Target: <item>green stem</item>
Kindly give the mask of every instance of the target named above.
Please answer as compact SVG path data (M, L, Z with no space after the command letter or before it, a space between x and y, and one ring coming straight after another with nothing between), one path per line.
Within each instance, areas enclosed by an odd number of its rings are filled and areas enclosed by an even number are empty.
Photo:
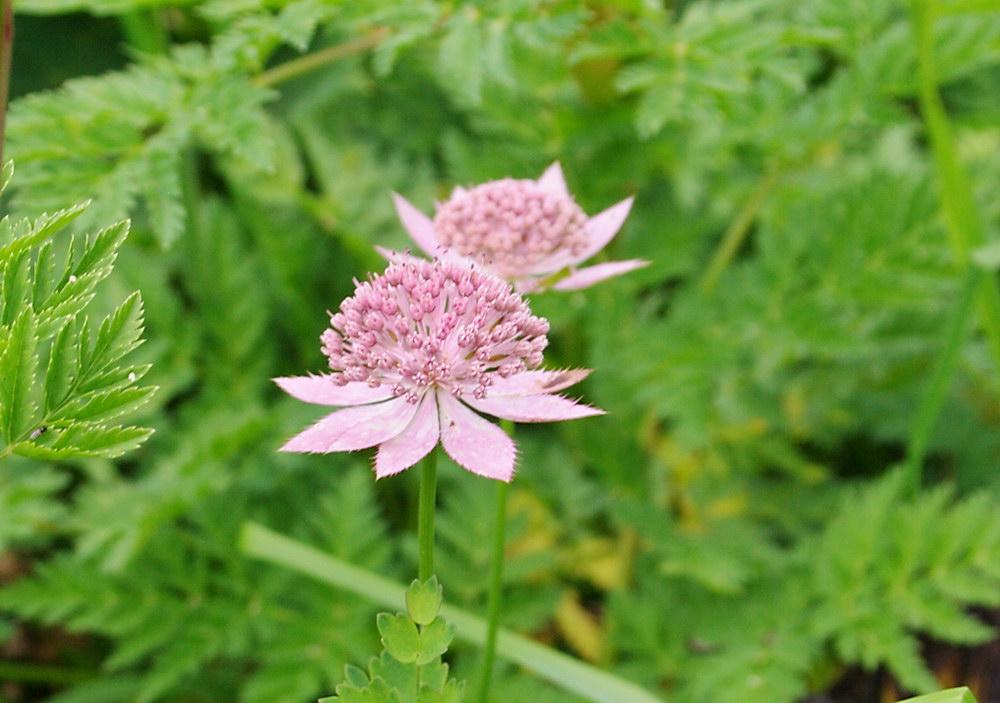
M938 81L934 59L933 25L936 9L934 0L911 0L911 8L918 60L919 99L940 184L940 194L945 223L959 267L968 267L971 250L985 242L984 228L978 212L969 179L958 157L953 131L938 90ZM981 325L989 341L996 368L1000 371L1000 289L994 276L989 276L979 288L978 307Z
M2 20L2 28L0 28L0 166L3 166L3 150L5 135L6 117L8 105L9 88L12 59L12 50L14 34L14 24L12 6L12 0L1 0L3 5L0 9L0 20Z
M120 17L120 25L127 44L134 49L143 53L154 55L161 55L166 53L169 46L169 38L160 13L156 8L148 8L135 10Z
M286 567L347 591L378 605L394 610L405 610L405 587L364 569L343 561L312 547L283 536L255 523L246 523L243 530L240 547L246 553ZM519 665L565 690L595 703L663 703L660 699L634 684L532 640L501 629L497 639L497 656ZM441 607L441 617L455 626L457 639L481 646L485 643L487 625L483 620L460 608L446 604Z
M418 504L419 579L424 582L434 574L434 562L433 558L434 542L434 524L436 505L436 450L432 450L423 461L421 473Z
M479 685L476 700L480 703L485 703L488 698L494 669L501 607L506 537L506 526L509 483L497 480L494 521L494 529L488 599L488 612L487 629ZM501 420L501 426L512 438L515 430L515 424L509 420Z
M777 168L771 167L752 192L735 219L730 224L699 282L700 290L706 294L711 293L721 275L729 265L743 243L761 207L777 180L778 172Z
M954 373L959 351L965 338L975 299L984 279L984 272L976 266L969 266L958 302L949 319L945 329L943 350L937 360L930 379L923 393L908 441L906 462L904 466L904 483L909 494L916 494L922 483L922 467L930 434L943 405Z
M373 48L383 40L389 33L388 28L380 27L367 36L326 48L281 64L261 73L253 81L258 86L269 87L299 76L350 55L364 52Z
M76 669L72 669L27 663L0 662L0 681L13 681L61 686L74 684L84 680L92 678L97 675L95 671Z

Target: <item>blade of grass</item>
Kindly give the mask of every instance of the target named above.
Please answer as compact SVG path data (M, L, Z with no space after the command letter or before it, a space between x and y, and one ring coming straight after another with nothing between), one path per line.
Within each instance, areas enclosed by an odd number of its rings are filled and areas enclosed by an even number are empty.
M405 587L382 577L333 557L319 550L274 532L253 522L244 525L240 547L245 553L288 568L351 592L384 607L401 610L405 608ZM570 692L596 703L663 703L659 699L636 685L524 637L501 630L497 642L497 655L515 663ZM445 604L441 610L442 616L456 628L456 637L480 646L486 641L487 624L481 619L461 609Z
M982 288L985 272L977 266L969 266L958 302L950 316L944 331L944 342L930 379L924 389L910 434L904 471L905 490L915 494L922 482L922 467L928 440L945 401L950 383L953 377L959 351L966 336L977 292Z
M958 263L962 267L969 266L970 251L985 241L984 228L977 209L968 177L958 157L953 131L940 96L934 58L933 27L936 11L936 0L911 0L911 13L918 59L919 100L931 147L939 181L941 202L946 225ZM988 276L978 291L978 308L981 325L989 341L997 370L1000 371L1000 289L994 276Z
M968 687L958 687L944 690L907 699L899 703L977 703L977 700Z

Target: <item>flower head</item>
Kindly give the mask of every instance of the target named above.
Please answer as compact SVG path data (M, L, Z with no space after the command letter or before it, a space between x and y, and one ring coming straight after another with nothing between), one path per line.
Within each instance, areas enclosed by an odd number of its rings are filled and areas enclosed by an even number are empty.
M505 282L471 265L454 261L415 260L391 263L384 273L357 284L354 296L344 300L321 339L332 374L274 379L281 388L301 401L342 407L286 442L281 451L320 453L357 450L378 445L374 468L378 477L394 474L415 464L441 441L446 452L460 465L474 473L508 482L514 473L515 446L507 434L471 409L513 421L534 422L580 418L604 412L554 394L587 376L588 370L538 371L547 342L548 321L533 315L522 298Z
M433 219L427 217L401 196L394 194L396 209L404 225L418 246L433 258L445 252L477 261L524 292L548 288L570 290L587 287L606 278L631 271L649 263L641 260L610 262L579 270L575 267L598 252L616 235L630 211L631 197L589 219L569 193L558 162L551 165L538 180L506 179L490 182L468 189L456 188L449 200L439 205ZM398 261L401 256L383 251ZM561 278L557 275L567 270L569 274Z

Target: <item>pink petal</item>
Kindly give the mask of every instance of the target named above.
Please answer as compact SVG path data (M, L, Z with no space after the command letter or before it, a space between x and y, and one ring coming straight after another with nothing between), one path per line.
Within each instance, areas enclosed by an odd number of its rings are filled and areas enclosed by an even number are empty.
M566 291L583 289L611 277L617 276L648 265L650 262L643 260L627 260L625 261L608 262L585 268L575 272L553 285L551 289Z
M630 197L588 219L586 226L588 241L587 245L583 252L577 257L577 261L583 261L589 258L605 247L618 232L622 226L630 211L634 198Z
M514 443L502 429L473 412L447 392L438 392L437 396L440 409L441 439L445 450L456 463L473 473L486 477L509 482L513 475L516 450Z
M325 417L309 428L290 439L279 451L313 453L328 453L338 451L354 451L379 444L401 433L411 421L417 410L417 405L408 403L404 396L386 402L350 407L339 410Z
M550 165L536 182L539 187L555 195L568 198L571 197L566 184L560 163L557 161Z
M593 371L589 369L565 369L567 370L527 371L515 374L505 379L499 378L489 389L489 394L493 396L516 395L530 395L550 393L564 389L586 378Z
M341 386L333 383L331 375L284 377L272 379L280 388L298 400L315 404L337 406L350 406L378 402L392 397L391 389L385 385L374 389L362 382L354 382Z
M605 414L603 410L578 403L562 396L550 394L542 394L519 396L500 396L491 394L483 399L468 398L468 404L479 411L502 418L519 422L540 422L575 419Z
M425 253L432 257L436 257L439 247L439 242L435 234L432 220L416 208L408 201L397 193L393 193L393 199L398 216L414 241Z
M430 452L437 445L440 435L437 403L434 394L426 394L422 400L416 414L406 428L400 433L381 444L376 455L375 464L376 477L380 478L398 473L414 465Z

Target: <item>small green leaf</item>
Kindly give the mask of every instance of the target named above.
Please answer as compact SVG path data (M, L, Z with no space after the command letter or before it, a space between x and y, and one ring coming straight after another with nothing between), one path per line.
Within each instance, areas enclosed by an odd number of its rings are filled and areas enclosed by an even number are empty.
M141 344L141 336L143 328L143 308L140 293L136 292L131 295L112 313L103 320L97 333L93 348L88 355L86 366L88 372L102 370Z
M391 656L401 662L407 663L416 661L421 651L421 638L414 622L406 614L398 614L380 613L377 617L377 625L384 647Z
M429 663L446 652L456 632L453 626L439 618L423 628L420 633L420 649L416 664L421 665Z
M461 703L464 697L465 683L450 679L441 690L436 690L423 686L418 696L418 703Z
M7 261L0 270L0 325L8 325L12 323L21 310L28 291L27 274L27 252L21 252Z
M3 262L21 253L26 251L43 242L50 236L76 218L89 205L88 201L60 211L38 217L30 228L28 232L0 248L0 262Z
M35 441L25 441L14 445L15 453L30 458L45 460L55 460L76 457L99 457L114 458L140 446L153 433L152 429L137 427L111 427L99 424L87 423L78 423L65 428L50 428Z
M154 394L158 387L136 387L89 393L75 398L61 409L51 418L53 422L61 420L86 421L108 420L132 411L144 405Z
M428 625L437 617L442 601L442 589L435 575L425 582L414 580L406 592L406 602L408 611L413 620L420 625Z
M79 370L76 364L77 356L73 331L74 325L68 321L59 330L51 346L45 379L44 398L44 412L48 413L66 398L73 381Z
M343 703L401 703L401 698L398 692L389 686L383 678L375 677L366 688L359 688L349 684L343 683L336 687L337 697L319 700L334 701L339 701Z
M36 339L36 320L32 308L29 306L24 308L10 329L3 351L0 355L0 432L8 443L14 443L28 425L32 412L29 400L29 393L34 383L37 360L35 355Z
M345 666L345 679L348 684L361 688L367 686L369 682L368 676L365 673L361 668L349 664Z
M899 703L977 703L976 698L968 687L957 687L907 699Z

